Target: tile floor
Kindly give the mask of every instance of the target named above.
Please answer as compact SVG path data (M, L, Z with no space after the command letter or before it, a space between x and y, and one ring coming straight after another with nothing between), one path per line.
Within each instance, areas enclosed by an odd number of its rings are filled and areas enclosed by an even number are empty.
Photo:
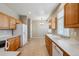
M47 50L45 46L45 40L42 38L31 38L33 39L29 39L31 40L23 47L19 49L21 52L20 56L48 56L48 54Z

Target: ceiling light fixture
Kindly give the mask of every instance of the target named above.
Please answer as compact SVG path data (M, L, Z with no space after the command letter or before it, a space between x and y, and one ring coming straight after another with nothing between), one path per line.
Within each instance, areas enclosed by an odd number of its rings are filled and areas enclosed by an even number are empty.
M45 24L42 22L42 17L41 20L40 25L41 25Z

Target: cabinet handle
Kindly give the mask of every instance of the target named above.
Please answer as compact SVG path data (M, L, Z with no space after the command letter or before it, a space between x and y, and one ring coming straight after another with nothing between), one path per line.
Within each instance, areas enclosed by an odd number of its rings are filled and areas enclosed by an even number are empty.
M9 48L10 43L6 40L5 49L6 50L10 49Z

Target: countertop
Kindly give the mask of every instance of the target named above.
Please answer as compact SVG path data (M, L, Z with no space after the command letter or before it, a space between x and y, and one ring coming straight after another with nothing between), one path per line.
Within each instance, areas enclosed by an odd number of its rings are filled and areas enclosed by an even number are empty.
M8 35L2 35L4 36L0 36L0 41L7 40L7 39L19 36L21 35L12 35L14 36Z
M4 51L6 52L2 52L1 51L0 56L18 56L20 53L20 51Z
M77 40L72 40L67 38L63 38L59 36L51 34L46 34L49 38L61 48L68 54L71 56L79 56L79 41Z
M18 51L5 51L4 48L0 48L0 56L17 56L22 52Z

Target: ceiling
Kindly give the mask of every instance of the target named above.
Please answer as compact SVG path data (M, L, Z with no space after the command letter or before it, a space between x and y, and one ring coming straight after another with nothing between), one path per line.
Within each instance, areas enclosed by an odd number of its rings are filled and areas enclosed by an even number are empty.
M51 13L52 12L56 9L55 8L60 4L56 3L7 3L6 5L10 8L14 10L14 11L20 15L26 15L32 19L35 20L42 20L40 19L45 20L49 17L49 16Z

